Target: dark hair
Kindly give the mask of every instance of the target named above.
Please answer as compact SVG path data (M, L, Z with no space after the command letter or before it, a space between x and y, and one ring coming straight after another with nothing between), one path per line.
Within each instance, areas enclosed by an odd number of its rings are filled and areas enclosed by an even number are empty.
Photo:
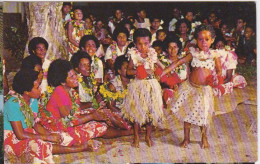
M78 68L80 61L82 58L87 58L89 61L91 66L92 60L88 53L87 53L83 51L79 51L75 53L74 53L70 61L72 65L73 68L75 68L73 69Z
M41 44L41 43L45 45L46 50L48 50L48 43L44 38L40 37L33 37L35 38L31 39L28 45L29 54L32 55L37 55L32 52L36 50L36 46L39 44Z
M14 91L20 94L22 94L26 91L30 92L32 89L34 85L34 80L35 82L38 78L38 75L39 73L33 70L29 69L21 69L19 72L18 71L14 77L12 86Z
M63 2L63 6L66 6L67 5L71 7L73 5L69 2Z
M124 33L127 37L128 40L129 36L129 33L127 29L123 26L124 27L120 26L117 26L119 27L116 27L113 33L113 38L116 42L117 38L117 37L120 33Z
M128 58L126 57L125 56L125 55L120 55L122 56L117 57L114 64L115 74L118 75L119 75L118 70L120 70L124 62L128 62Z
M158 36L160 32L164 32L167 36L167 34L166 30L162 29L160 29L156 31L156 36Z
M134 32L133 37L134 43L136 43L137 37L149 37L150 41L151 39L151 33L148 29L144 28L139 28Z
M205 30L210 32L211 33L211 37L213 38L217 37L216 36L213 26L204 24L200 24L202 25L197 26L194 33L194 38L197 39L198 37L198 33Z
M184 23L186 24L188 29L187 33L189 33L191 30L191 23L186 19L180 19L182 20L178 20L176 24L176 30L178 34L179 32L179 28L183 22Z
M153 49L155 47L159 47L163 48L163 42L160 40L155 40L152 45Z
M34 69L37 64L41 66L42 66L42 62L41 59L34 55L29 55L31 56L28 56L22 60L21 70L22 69L29 69L34 70Z
M165 42L165 49L167 50L169 46L170 43L176 43L179 49L178 52L178 54L181 53L182 49L182 43L180 42L180 38L176 36L171 36L173 37L168 37Z
M227 43L225 39L222 35L220 35L216 37L213 44L213 45L215 49L216 44L220 41L222 41L224 44L225 46Z
M60 59L58 59L54 61L50 64L49 70L48 68L47 80L49 85L56 87L60 85L62 84L60 83L65 83L68 76L68 72L72 69L73 69L69 61Z
M98 49L100 45L98 39L93 35L84 35L80 40L79 47L81 51L83 46L84 48L85 46L87 41L92 40L95 42L96 46L97 50Z
M150 17L149 20L151 23L156 19L160 19L158 20L161 21L161 18L158 16L152 16L154 17Z

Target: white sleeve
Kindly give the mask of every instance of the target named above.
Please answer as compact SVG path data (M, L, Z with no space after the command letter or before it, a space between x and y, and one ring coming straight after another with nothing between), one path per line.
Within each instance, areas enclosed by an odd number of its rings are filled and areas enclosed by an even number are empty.
M95 75L95 78L101 78L103 83L103 64L101 60L98 60L98 69Z
M105 58L104 57L105 61L109 59L112 59L112 52L110 46L109 46L106 51Z

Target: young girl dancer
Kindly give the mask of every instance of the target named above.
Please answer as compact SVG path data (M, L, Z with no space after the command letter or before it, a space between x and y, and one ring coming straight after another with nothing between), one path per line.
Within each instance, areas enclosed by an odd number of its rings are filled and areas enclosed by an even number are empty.
M127 54L130 59L127 71L127 75L135 75L135 79L130 82L128 89L121 112L123 113L124 117L134 123L134 138L133 147L139 147L139 136L138 132L141 125L146 125L146 135L145 140L149 147L153 145L151 138L152 125L157 125L158 121L162 120L163 114L162 109L163 105L160 85L154 75L154 67L158 60L157 58L157 54L153 48L150 48L151 34L148 30L143 28L138 28L135 32L133 37L135 46L128 50Z
M210 146L207 139L207 131L214 109L214 100L212 88L209 85L212 80L208 78L213 76L212 75L216 67L217 74L219 78L221 75L221 66L217 51L209 48L214 41L215 33L212 26L208 25L201 25L196 28L194 37L197 41L197 48L190 47L190 52L187 56L181 59L176 63L174 63L163 72L162 76L166 73L175 68L179 65L191 61L192 70L189 76L189 80L183 82L174 98L167 104L167 108L171 110L177 117L184 121L184 139L180 146L186 148L190 141L190 131L191 123L200 126L201 131L202 135L201 142L202 142L201 147L203 148L207 148Z

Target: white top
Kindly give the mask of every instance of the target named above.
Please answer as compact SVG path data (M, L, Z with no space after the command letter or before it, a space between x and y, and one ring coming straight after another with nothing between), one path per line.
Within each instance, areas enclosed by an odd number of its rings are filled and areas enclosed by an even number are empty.
M91 71L93 71L95 75L95 78L101 78L103 83L103 73L104 75L103 68L103 64L101 60L102 59L97 58L99 57L95 57L94 58L95 54L92 58Z
M144 18L144 22L143 23L139 23L136 19L134 25L136 28L147 28L151 26L150 22L148 18Z
M90 94L86 93L82 86L80 82L78 82L79 86L78 84L79 89L79 93L80 101L83 102L92 102L93 100L92 96Z
M114 62L116 58L125 54L128 44L127 44L123 47L122 52L117 45L117 43L115 44L111 44L107 49L105 56L105 61L109 59L113 59Z
M156 37L156 33L157 32L153 33L151 37L151 41L150 44L152 45L155 40L157 40ZM161 29L163 29L160 25L157 31ZM148 27L148 30L151 31L151 27Z
M237 61L237 56L234 51L229 51L222 49L224 50L218 50L219 52L219 56L221 61L222 75L222 76L226 76L226 74L227 70L231 69L235 70L236 69ZM234 75L234 70L233 73Z

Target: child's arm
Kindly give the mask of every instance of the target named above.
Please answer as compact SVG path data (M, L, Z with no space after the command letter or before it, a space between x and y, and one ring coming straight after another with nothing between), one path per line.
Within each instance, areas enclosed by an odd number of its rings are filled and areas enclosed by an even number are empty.
M219 57L215 59L215 63L217 76L221 76L222 75L221 62L220 58Z
M226 77L223 82L224 84L230 82L232 78L233 69L228 69L226 73Z
M127 70L127 74L128 76L132 76L136 75L136 70L134 69L134 65L132 60L130 57L130 59Z
M68 38L69 42L73 44L74 46L79 47L79 45L72 37L73 27L72 23L69 23L68 28Z
M182 63L186 63L192 60L192 56L191 53L188 53L188 55L182 58L175 63L171 64L170 66L165 69L164 70L161 76L163 76L167 74L171 71L178 67L178 66L184 64Z
M156 65L160 67L161 69L165 69L165 66L161 63L159 59L157 59Z

